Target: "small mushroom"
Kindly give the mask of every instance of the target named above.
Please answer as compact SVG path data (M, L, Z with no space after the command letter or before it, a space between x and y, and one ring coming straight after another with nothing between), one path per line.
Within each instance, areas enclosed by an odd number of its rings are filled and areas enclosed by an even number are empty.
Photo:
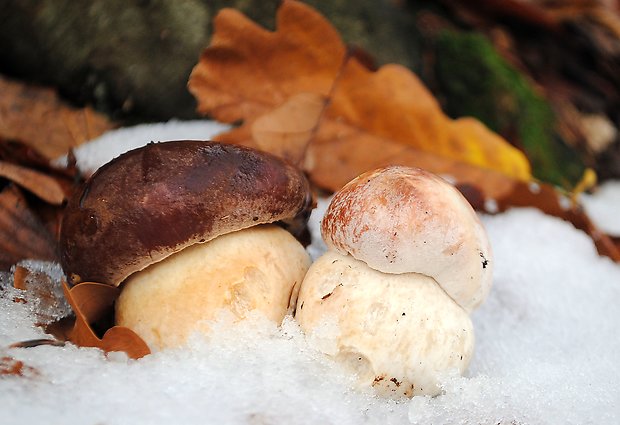
M306 221L311 207L311 197L308 182L300 171L269 154L246 148L212 142L176 141L150 144L122 155L99 169L89 180L81 193L69 201L63 220L60 238L61 263L72 284L91 281L123 287L116 308L116 323L131 328L142 337L152 350L182 344L194 330L205 327L200 323L214 318L220 308L227 308L241 318L249 311L258 310L277 322L293 309L299 285L311 261L302 245L288 232L274 223L297 230Z
M439 177L419 169L393 166L362 174L334 195L323 219L321 229L328 251L311 266L301 286L295 316L301 327L316 343L319 349L341 361L355 371L362 385L372 385L381 392L401 396L438 394L440 375L452 370L464 373L473 354L474 334L469 312L484 301L490 288L492 276L492 256L486 233L473 209L456 189Z

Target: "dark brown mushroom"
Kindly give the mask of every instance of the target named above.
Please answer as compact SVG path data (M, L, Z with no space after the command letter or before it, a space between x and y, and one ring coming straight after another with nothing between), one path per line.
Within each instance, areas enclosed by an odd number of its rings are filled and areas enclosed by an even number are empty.
M299 170L268 154L247 148L213 142L193 141L174 141L161 143L152 143L124 154L99 169L88 181L82 191L70 200L65 212L60 237L61 264L72 285L84 281L93 281L117 286L130 275L191 245L206 242L227 233L265 223L307 219L311 205L309 185L305 177Z

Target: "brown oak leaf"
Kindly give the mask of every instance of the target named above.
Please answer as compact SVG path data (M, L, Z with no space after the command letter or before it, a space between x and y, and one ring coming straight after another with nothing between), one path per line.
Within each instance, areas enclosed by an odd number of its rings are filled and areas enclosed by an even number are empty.
M34 259L50 261L57 261L56 243L54 238L40 218L29 207L21 191L14 185L9 185L0 192L0 269L8 270L14 264L23 259Z
M124 352L131 358L140 358L150 353L150 349L142 339L129 328L114 325L114 303L120 292L118 287L92 282L85 282L70 288L66 281L61 280L62 295L56 293L55 284L50 282L51 277L42 273L38 273L21 266L15 266L13 287L29 293L30 297L36 297L40 305L37 311L37 317L43 321L37 324L43 326L47 332L53 335L57 339L39 339L17 342L10 346L16 348L29 348L44 345L63 346L66 340L82 347L94 347L99 348L106 352L119 351ZM56 310L60 307L64 310L64 306L59 306L66 301L74 312L74 316L69 316L49 323L46 317L41 317L40 312L44 313L52 309ZM27 296L22 299L16 299L15 302L27 302Z
M0 76L0 137L7 139L19 140L32 147L49 159L54 159L68 153L70 149L100 135L115 126L106 117L89 108L74 108L62 102L53 90L47 88L35 87L12 81Z
M198 99L198 111L223 122L250 121L282 104L294 94L303 93L315 93L326 97L329 93L345 59L346 49L338 33L327 20L307 6L297 2L285 1L279 9L277 17L277 32L267 31L236 10L227 8L220 11L214 20L214 33L209 47L202 53L199 64L193 69L189 82L189 89Z
M66 195L64 190L60 183L53 177L33 169L4 161L0 161L0 176L12 181L52 205L60 205L66 200Z
M61 217L65 201L81 184L83 180L74 165L64 168L50 166L50 161L35 150L17 141L6 140L0 137L0 204L3 208L0 212L0 249L0 269L7 270L14 264L23 259L32 259L53 261L57 259L55 241L59 232Z
M562 192L552 185L539 182L523 182L507 179L503 185L505 189L500 197L492 198L485 195L475 185L456 186L476 209L490 213L502 212L514 207L534 207L549 215L561 218L571 223L578 229L582 230L590 236L600 254L608 257L615 261L620 263L620 239L614 238L599 230L585 212L582 206L568 194ZM498 176L498 180L506 177Z
M68 340L81 347L97 347L106 352L117 351L125 352L129 357L135 359L150 354L150 350L145 342L134 332L128 328L119 326L112 326L114 314L113 309L114 302L118 296L120 289L114 286L93 282L83 282L71 288L67 283L63 282L64 293L76 316L74 327L69 334ZM101 338L96 334L95 329L104 334Z

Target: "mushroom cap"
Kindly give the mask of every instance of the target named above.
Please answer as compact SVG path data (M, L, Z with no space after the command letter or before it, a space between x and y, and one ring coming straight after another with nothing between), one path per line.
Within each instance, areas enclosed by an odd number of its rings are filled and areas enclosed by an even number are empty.
M310 259L304 248L290 233L274 225L260 225L223 235L203 244L197 244L133 274L125 282L116 304L116 323L131 329L139 335L153 351L182 345L193 332L209 332L209 321L216 319L219 311L224 309L233 313L236 318L243 319L251 312L259 312L269 319L279 324L287 313L292 313L300 284L310 264Z
M373 386L383 395L405 396L437 394L440 389L438 384L441 374L454 370L464 373L472 356L474 344L474 331L469 315L444 292L432 278L416 273L390 274L377 271L350 256L329 250L311 265L300 288L295 318L317 348L356 373L361 386Z
M321 227L322 235L327 245L366 263L372 268L387 273L420 273L432 278L459 304L469 312L486 299L491 285L493 260L490 246L486 233L475 212L459 191L440 177L420 169L393 165L360 175L335 194L324 216Z
M124 154L100 168L87 182L83 190L70 200L63 218L59 243L61 263L72 284L82 281L94 281L118 286L126 277L191 245L208 241L220 235L259 224L297 218L306 220L311 204L311 196L306 178L300 171L272 155L243 147L203 141L174 141L161 143L152 143Z

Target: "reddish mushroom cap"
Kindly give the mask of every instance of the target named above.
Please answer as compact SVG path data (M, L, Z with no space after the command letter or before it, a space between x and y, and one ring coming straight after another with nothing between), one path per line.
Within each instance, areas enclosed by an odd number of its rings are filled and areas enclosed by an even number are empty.
M297 218L303 221L307 218L311 204L309 185L304 175L294 167L269 154L238 146L204 141L174 141L161 143L152 143L124 154L100 168L88 181L82 191L70 200L63 219L60 238L61 265L73 284L83 281L94 281L118 286L127 276L193 244L209 241L220 235L255 225Z
M376 170L360 175L335 194L322 221L322 235L328 246L364 262L374 269L386 273L420 273L432 278L459 304L469 312L485 300L491 285L493 260L490 246L486 233L475 212L465 198L451 185L436 175L417 168L393 166Z

